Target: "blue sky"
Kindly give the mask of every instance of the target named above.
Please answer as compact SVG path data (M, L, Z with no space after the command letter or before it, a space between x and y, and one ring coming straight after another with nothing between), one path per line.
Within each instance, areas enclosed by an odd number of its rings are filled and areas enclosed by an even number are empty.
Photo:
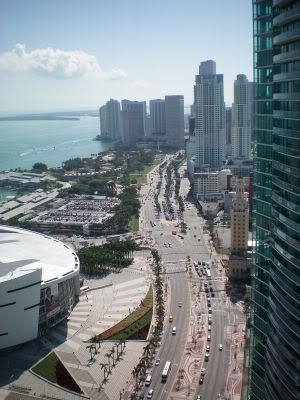
M102 0L2 0L0 6L0 112L42 111L89 108L97 108L110 98L146 100L162 97L166 94L184 94L186 106L193 101L193 85L200 61L213 58L217 64L217 73L224 73L226 103L232 103L233 81L238 73L244 73L252 80L252 25L251 0L127 0L106 1Z

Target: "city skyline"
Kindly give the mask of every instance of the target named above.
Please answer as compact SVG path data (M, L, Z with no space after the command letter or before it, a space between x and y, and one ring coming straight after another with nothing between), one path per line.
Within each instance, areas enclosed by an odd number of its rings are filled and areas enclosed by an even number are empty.
M185 97L186 106L192 104L193 95L192 91L193 79L200 61L204 59L214 59L218 66L218 72L224 73L225 100L227 105L231 105L233 98L232 85L236 75L243 72L252 80L252 62L251 58L252 38L251 1L238 4L232 0L223 7L220 1L210 4L200 4L193 0L187 2L141 3L134 1L126 6L120 2L114 6L107 4L91 1L88 7L80 1L73 2L72 10L67 4L55 2L46 3L38 3L32 0L24 4L16 0L2 2L0 41L0 82L2 89L0 100L0 113L57 111L62 110L97 108L111 98L120 100L124 98L140 101L161 98L168 94L182 93ZM226 46L222 45L220 37L224 38L225 32ZM211 15L214 19L214 25L206 16Z

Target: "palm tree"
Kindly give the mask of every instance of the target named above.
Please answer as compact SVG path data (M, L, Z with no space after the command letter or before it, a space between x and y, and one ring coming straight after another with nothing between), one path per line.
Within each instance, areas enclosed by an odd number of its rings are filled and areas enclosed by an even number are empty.
M100 363L99 365L101 366L101 371L103 368L104 372L104 377L103 381L106 382L107 380L107 376L108 376L107 372L107 368L108 364L104 363Z
M138 386L138 379L140 372L140 368L139 364L135 367L134 368L132 372L133 377L136 379L136 389Z
M114 358L115 354L115 348L113 345L113 347L110 351L110 353L112 357L112 367L116 366L115 365L115 356Z
M119 347L121 344L122 343L118 342L113 346L115 346L117 355L116 356L117 362L119 359L120 355L119 351Z
M111 353L106 353L105 356L106 357L108 358L108 374L112 373L111 372Z
M89 349L90 357L90 361L92 361L94 357L94 350L95 348L93 342L92 344L85 347L88 349Z

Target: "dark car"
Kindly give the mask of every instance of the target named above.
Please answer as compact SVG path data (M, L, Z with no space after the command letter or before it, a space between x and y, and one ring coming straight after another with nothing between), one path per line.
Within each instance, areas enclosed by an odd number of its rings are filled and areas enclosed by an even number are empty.
M204 380L204 378L202 377L200 377L199 382L200 385L203 384Z

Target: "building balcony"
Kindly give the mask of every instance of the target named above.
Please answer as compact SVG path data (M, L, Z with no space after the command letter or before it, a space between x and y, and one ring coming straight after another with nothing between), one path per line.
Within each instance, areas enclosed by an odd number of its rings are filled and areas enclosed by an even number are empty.
M300 112L296 111L277 110L276 110L273 110L273 117L291 119L300 119Z
M273 227L273 233L277 236L282 240L284 241L289 245L293 247L294 247L294 249L300 252L300 242L292 238L285 233L277 227L275 227L277 226ZM300 284L300 277L299 279L299 286ZM276 238L275 239L276 241Z
M292 9L289 9L285 11L282 11L278 16L274 17L273 22L273 26L279 26L291 22L300 18L300 4L295 4ZM276 4L276 0L274 0L274 4Z
M286 6L292 3L294 1L292 0L273 0L273 7L281 7Z
M270 284L270 292L275 299L276 297L276 303L280 303L280 304L282 308L287 310L288 309L300 322L300 309L296 308L295 306L291 304L291 302L286 300L287 297L286 296L284 297L279 290L282 290L280 289L279 289L272 284L271 286Z
M300 51L298 50L296 51L290 51L278 54L273 57L273 61L275 65L276 64L285 62L298 60L300 57Z
M300 28L292 29L291 27L291 30L282 33L278 35L274 36L273 41L274 45L282 45L290 42L295 41L300 39Z
M287 400L293 400L293 396L291 393L294 387L294 383L291 379L290 375L287 374L288 370L286 370L286 363L282 362L282 357L278 357L276 351L269 351L266 356L268 365L269 363L269 368L267 368L267 374L272 384L273 389L275 389L278 394L276 397L272 397L272 400L282 399Z
M296 71L297 72L288 72L284 73L276 74L273 75L273 80L274 82L287 81L296 80L300 80L300 72Z
M295 130L290 129L286 129L275 127L273 129L274 134L285 137L290 138L299 138L299 132Z
M270 311L269 314L269 321L272 325L274 329L277 334L280 333L287 343L295 349L295 351L300 352L300 345L298 336L297 336L297 340L292 338L292 334L297 335L298 329L299 331L298 326L295 325L279 316L277 310L275 311L274 309L274 312Z
M300 92L289 93L285 92L283 93L274 93L273 95L273 99L275 100L298 101L299 101L300 96Z

